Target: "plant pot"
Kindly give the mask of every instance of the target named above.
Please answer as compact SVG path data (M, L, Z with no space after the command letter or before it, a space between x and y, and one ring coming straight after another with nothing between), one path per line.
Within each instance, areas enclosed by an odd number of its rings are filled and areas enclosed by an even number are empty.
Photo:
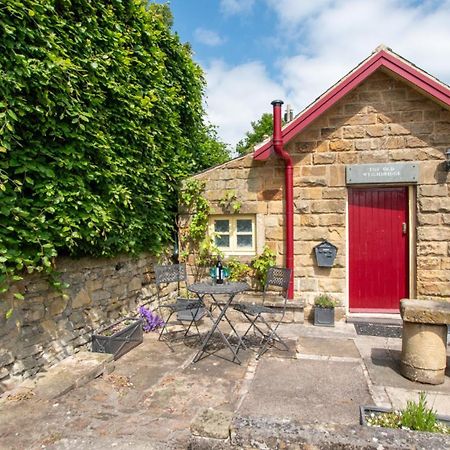
M143 320L139 318L124 318L111 325L98 329L92 336L92 351L95 352L113 354L115 360L119 358L132 349L143 342Z
M373 406L360 406L360 424L364 426L369 426L367 423L366 417L372 413L376 415L380 414L393 412L392 408L388 408ZM440 415L435 416L438 421L450 427L450 416Z
M314 325L319 326L321 326L334 327L335 319L335 308L328 308L314 307Z

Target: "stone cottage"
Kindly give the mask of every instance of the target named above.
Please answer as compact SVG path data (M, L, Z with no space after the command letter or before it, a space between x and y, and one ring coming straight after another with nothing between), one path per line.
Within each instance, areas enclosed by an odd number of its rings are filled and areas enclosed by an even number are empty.
M261 252L265 244L276 252L278 265L294 267L290 297L304 301L307 313L319 293L329 293L340 301L346 314L357 313L397 313L400 298L448 299L450 295L450 205L448 175L450 164L450 88L435 78L385 47L379 47L371 55L281 129L281 101L274 101L274 136L257 146L251 154L230 161L194 176L206 182L205 195L212 206L210 227L217 244L226 255L247 259ZM219 202L231 190L242 205L237 214L225 213Z

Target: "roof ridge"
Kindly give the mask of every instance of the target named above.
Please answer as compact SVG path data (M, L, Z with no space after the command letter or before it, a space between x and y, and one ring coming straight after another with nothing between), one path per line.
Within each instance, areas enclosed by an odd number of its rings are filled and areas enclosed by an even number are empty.
M438 79L395 52L382 43L367 57L314 100L295 116L293 120L283 126L282 131L283 139L287 142L310 123L326 111L339 100L377 70L383 67L416 86L421 90L428 93L437 100L450 107L450 87ZM272 148L272 141L268 140L255 147L253 158L263 160L270 156Z

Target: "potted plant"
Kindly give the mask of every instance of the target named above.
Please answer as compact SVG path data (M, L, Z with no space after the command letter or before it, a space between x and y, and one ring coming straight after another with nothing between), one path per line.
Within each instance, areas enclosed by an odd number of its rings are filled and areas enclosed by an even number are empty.
M372 406L360 406L360 424L366 426L379 427L419 431L434 432L450 434L450 417L437 415L433 409L428 407L425 392L420 392L418 402L408 401L406 407L402 410L394 410Z
M143 342L143 319L139 318L126 317L106 327L102 327L94 332L92 336L92 351L95 352L113 354L115 360L122 356L130 350Z
M328 294L321 294L315 298L314 305L314 325L320 326L324 326L333 327L335 320L335 308L339 303Z

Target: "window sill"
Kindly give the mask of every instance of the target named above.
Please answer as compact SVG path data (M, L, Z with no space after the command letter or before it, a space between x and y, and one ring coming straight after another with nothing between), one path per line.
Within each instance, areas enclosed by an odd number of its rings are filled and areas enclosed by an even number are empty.
M237 252L235 251L226 251L219 248L219 249L226 257L239 256L248 256L252 257L256 256L256 252L254 251Z

